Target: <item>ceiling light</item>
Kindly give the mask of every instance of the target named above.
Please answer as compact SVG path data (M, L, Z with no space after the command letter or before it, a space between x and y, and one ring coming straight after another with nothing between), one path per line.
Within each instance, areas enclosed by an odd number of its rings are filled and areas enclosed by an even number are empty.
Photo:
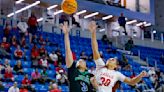
M16 3L14 4L19 4L23 2L24 1L26 0L18 0L14 2Z
M47 10L50 10L57 7L59 5L53 5L49 7L48 6Z
M85 19L95 16L99 14L99 12L94 12L96 13L92 13L88 15L84 16Z
M138 21L136 20L133 20L131 21L126 22L126 24L129 24L127 25L132 24Z
M106 20L109 19L113 17L113 15L109 15L104 17L103 16L102 20Z
M64 10L60 10L55 12L54 11L54 15L56 15L64 12L62 11Z
M80 15L86 13L87 11L88 10L83 10L81 11L76 13L76 15Z
M7 15L7 17L10 17L14 15L14 14L17 14L21 12L31 8L32 7L36 6L36 5L40 4L40 1L36 1L36 2L24 7L25 8L18 9L20 10L15 11L15 13L14 12Z

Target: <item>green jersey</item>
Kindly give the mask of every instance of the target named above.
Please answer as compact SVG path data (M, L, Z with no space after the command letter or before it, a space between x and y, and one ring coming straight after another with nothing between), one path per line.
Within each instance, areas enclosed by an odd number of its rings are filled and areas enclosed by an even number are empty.
M93 92L92 89L93 88L90 81L91 75L88 71L82 72L81 72L76 68L76 64L74 62L70 68L68 68L68 78L70 82L70 92Z

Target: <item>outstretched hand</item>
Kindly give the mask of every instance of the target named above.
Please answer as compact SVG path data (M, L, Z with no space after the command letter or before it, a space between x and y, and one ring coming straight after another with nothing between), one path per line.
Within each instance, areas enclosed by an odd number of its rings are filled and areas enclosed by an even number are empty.
M64 22L64 23L60 25L60 27L62 30L64 34L68 34L70 30L68 26L68 22Z
M96 32L97 28L96 22L95 21L91 21L89 24L88 28L91 33Z

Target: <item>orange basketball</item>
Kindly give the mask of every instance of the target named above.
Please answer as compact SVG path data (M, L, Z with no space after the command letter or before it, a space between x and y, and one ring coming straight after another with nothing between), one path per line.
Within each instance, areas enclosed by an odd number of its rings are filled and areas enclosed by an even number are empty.
M76 12L77 8L77 4L76 0L63 0L62 5L61 3L61 7L64 13L65 12L67 14L72 14Z

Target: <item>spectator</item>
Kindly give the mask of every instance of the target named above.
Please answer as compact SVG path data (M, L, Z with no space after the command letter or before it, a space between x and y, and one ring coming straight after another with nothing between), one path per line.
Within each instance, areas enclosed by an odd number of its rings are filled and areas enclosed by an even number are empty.
M46 55L47 53L47 52L45 48L43 44L39 50L40 56Z
M55 81L53 79L50 83L48 89L49 87L49 91L53 90L53 84L55 84Z
M149 69L148 74L150 77L156 74L155 69L153 66L151 69L150 67L150 71Z
M24 58L25 60L24 53L20 48L20 46L18 45L16 50L14 52L14 56L16 60Z
M15 74L19 74L23 75L24 74L22 65L20 60L18 60L16 65L14 67L14 71L17 73Z
M28 49L30 47L26 46L29 44L26 44L26 38L23 36L20 41L20 46L23 48Z
M126 31L126 20L123 13L121 13L121 15L118 19L119 25L124 28L125 32L124 30L125 35L128 35Z
M22 17L21 16L21 20L17 25L17 26L20 30L20 35L22 39L23 35L24 37L27 32L28 27L27 23L26 23L24 18Z
M14 80L14 78L11 67L9 66L6 68L5 69L4 80L7 82L13 82Z
M80 55L80 59L82 59L87 60L88 58L88 57L83 50Z
M7 38L5 37L3 37L3 40L1 44L1 48L8 52L10 52L10 43L7 42Z
M111 43L110 42L106 35L103 35L102 39L101 39L104 44L108 45L109 44L113 44Z
M10 66L10 61L7 59L6 58L3 65L5 69L6 68L9 66Z
M40 45L45 45L45 40L44 40L42 35L41 34L38 41Z
M68 22L68 19L66 15L61 15L59 19L59 23L62 24L66 21Z
M27 89L28 89L33 92L36 91L32 88L31 84L31 80L28 78L28 74L27 73L24 77L24 79L22 81L22 88Z
M55 51L51 51L53 52L49 54L50 63L57 65L58 57L56 53L55 55Z
M31 41L30 39L31 43L36 44L38 43L38 39L37 35L33 35Z
M55 53L56 53L58 57L58 60L57 64L65 64L65 62L63 62L63 57L61 52L59 48L58 48Z
M41 73L41 81L44 85L45 83L46 82L50 82L50 79L48 77L47 71L45 67Z
M17 82L14 82L13 86L10 87L8 91L9 92L20 92L18 87L17 86Z
M35 35L35 34L37 31L37 26L38 24L37 19L34 13L33 12L28 20L28 24L29 28L28 32L29 30L30 35Z
M40 64L40 68L44 69L44 68L48 69L49 68L47 58L45 55L43 55L39 62Z
M31 78L32 76L32 80L31 83L35 84L33 83L39 82L40 84L41 80L40 79L41 77L40 72L39 74L37 67L33 73L32 71Z
M56 66L56 70L55 68L56 73L59 73L60 70L64 71L65 74L66 72L66 71L63 67L62 69L62 64L59 64L57 68Z
M125 50L131 50L134 46L133 39L131 37L125 45Z
M9 24L10 23L6 23L4 30L4 37L9 38L10 37L10 33L11 27Z
M52 92L61 92L61 90L59 89L57 84L55 84L57 83L53 84L53 89L49 91Z
M31 51L32 66L33 68L38 67L39 62L38 61L38 60L40 57L38 49L36 46L37 45L34 45Z
M74 52L72 52L73 60L76 61L77 60L76 53Z
M3 92L4 92L4 87L2 82L0 80L0 90Z
M68 78L65 72L64 73L64 69L63 71L62 69L58 71L56 77L58 84L58 85L62 85L63 84L68 85Z
M104 60L103 52L102 51L98 52L100 53L100 57Z
M10 41L12 42L10 42L12 46L17 47L18 43L19 44L17 39L15 35L13 35Z

